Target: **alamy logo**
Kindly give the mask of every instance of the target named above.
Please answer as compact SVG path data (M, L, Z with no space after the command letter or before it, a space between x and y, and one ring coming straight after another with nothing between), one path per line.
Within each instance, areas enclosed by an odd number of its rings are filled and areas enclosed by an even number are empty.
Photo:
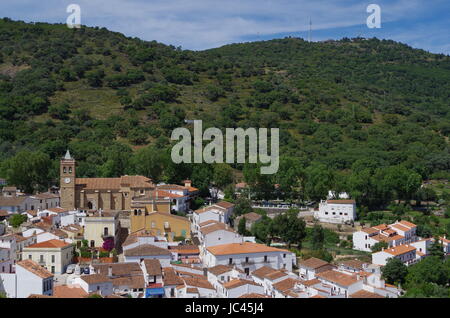
M225 148L224 145L224 137L222 131L217 128L208 128L203 132L201 120L194 120L193 157L192 162L192 139L191 132L186 128L178 128L174 129L171 135L171 140L180 140L172 149L171 156L174 163L224 163L224 149L225 151L225 163L254 163L269 164L266 166L262 166L260 170L262 174L273 174L277 172L279 167L279 128L270 128L270 156L268 152L268 128L256 128L226 128L225 137ZM206 145L203 149L203 141L211 141ZM246 153L248 158L246 162Z

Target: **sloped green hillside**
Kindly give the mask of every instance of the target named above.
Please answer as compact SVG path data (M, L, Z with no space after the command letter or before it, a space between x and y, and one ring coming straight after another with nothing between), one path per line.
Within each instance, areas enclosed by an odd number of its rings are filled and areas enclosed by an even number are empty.
M386 171L376 173L381 168L401 171L396 168L399 164L408 176L415 172L422 179L447 175L450 165L448 138L450 131L450 57L432 54L391 41L356 39L311 43L295 38L229 45L211 50L196 52L126 37L121 34L98 28L67 29L65 25L31 24L3 19L0 23L0 157L3 162L0 174L17 184L31 184L35 189L57 181L57 161L68 147L79 162L77 174L81 176L114 176L126 173L141 173L157 179L174 182L190 177L203 188L212 181L225 186L230 180L220 179L220 170L227 172L229 168L221 165L218 172L208 165L172 165L167 158L170 133L173 128L185 125L183 119L203 119L204 126L227 127L281 127L282 160L280 171L277 175L255 180L247 168L243 171L246 182L267 186L259 192L268 194L273 183L281 184L281 196L319 199L327 188L347 190L367 205L379 204L368 200L368 190L379 180L386 180ZM44 177L38 178L33 175L21 176L16 162L32 161ZM403 194L391 184L388 197L412 196L413 190ZM235 173L241 175L242 165L235 165ZM53 164L45 168L49 158Z

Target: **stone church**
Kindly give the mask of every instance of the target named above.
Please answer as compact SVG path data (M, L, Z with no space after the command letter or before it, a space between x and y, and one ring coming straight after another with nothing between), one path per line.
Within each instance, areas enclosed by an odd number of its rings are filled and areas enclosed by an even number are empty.
M155 186L149 178L142 176L124 176L116 178L76 178L76 162L68 150L60 162L60 185L61 207L69 210L80 209L91 209L95 210L99 209L108 210L124 210L131 211L133 197L139 197L144 196L154 190Z

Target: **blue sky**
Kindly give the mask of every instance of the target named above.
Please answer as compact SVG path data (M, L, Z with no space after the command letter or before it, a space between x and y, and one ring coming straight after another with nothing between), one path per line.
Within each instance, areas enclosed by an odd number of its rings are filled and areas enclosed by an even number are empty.
M66 9L69 4L78 4L81 8L81 21L82 25L106 27L111 30L123 33L128 36L135 36L145 40L153 40L189 49L198 50L216 47L231 43L261 40L291 36L307 38L310 18L313 24L312 41L360 36L392 39L435 53L450 54L450 0L372 0L368 1L348 0L0 0L0 16L31 22L65 23L68 16ZM369 15L366 11L367 6L373 3L381 6L382 29L369 29L366 24L366 20Z

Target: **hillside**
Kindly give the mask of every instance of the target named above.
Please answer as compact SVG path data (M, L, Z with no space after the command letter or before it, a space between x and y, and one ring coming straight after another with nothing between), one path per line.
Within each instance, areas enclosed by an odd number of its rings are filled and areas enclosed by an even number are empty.
M351 176L368 168L368 174L375 176L377 168L399 166L424 178L448 176L450 161L448 138L450 133L450 57L432 54L391 41L372 39L346 39L316 43L311 43L295 38L229 45L211 50L193 52L158 43L129 38L102 28L67 29L65 25L31 24L3 19L0 23L0 158L2 162L0 175L19 183L13 165L22 158L36 158L35 169L44 169L47 178L57 181L57 161L68 147L78 161L78 176L114 176L126 173L141 173L163 181L177 182L188 176L203 187L215 176L211 167L158 165L154 156L166 156L171 129L184 125L184 119L203 119L204 126L227 127L281 127L282 159L280 173L264 181L268 184L279 183L291 187L284 192L292 191L292 162L302 173L301 187L308 188L308 175L324 176L328 183L317 190L321 195L326 187L342 188L364 196ZM38 188L46 184L45 180L28 175L20 180L32 180ZM235 165L235 172L240 176L243 166ZM43 163L48 158L54 163L50 166ZM320 195L306 196L317 199Z

